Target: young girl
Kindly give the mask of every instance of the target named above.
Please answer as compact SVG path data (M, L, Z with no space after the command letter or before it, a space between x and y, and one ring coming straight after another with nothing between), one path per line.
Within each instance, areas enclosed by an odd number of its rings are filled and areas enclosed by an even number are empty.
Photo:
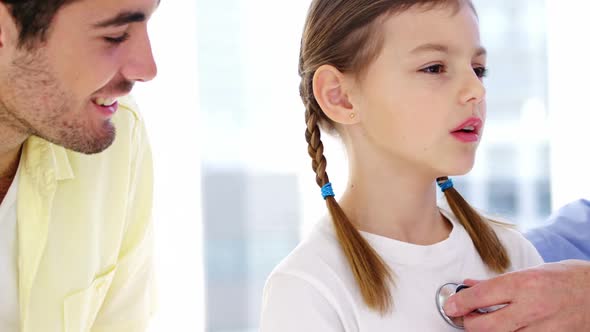
M301 95L306 108L306 138L314 172L330 213L314 230L272 273L265 286L261 324L261 332L306 331L454 331L441 317L435 303L435 293L440 286L449 282L461 282L465 277L488 278L498 274L539 264L543 261L531 244L509 227L487 220L466 203L446 176L466 174L472 167L486 116L485 91L482 80L486 72L486 53L480 44L478 20L473 4L466 0L313 0L303 36L300 57ZM335 132L341 137L349 158L349 182L340 202L336 201L329 181L319 127ZM438 207L436 199L436 181L444 192L447 202Z

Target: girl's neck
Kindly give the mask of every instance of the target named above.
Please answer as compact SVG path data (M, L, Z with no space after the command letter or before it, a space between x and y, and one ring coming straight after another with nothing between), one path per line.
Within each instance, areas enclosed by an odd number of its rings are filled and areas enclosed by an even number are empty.
M420 171L418 167L400 161L382 160L376 160L364 154L361 162L355 162L354 155L349 154L351 167L348 186L341 199L340 203L346 214L359 230L406 242L422 245L429 245L440 242L449 236L452 226L441 214L437 205L435 177L428 174L427 170Z

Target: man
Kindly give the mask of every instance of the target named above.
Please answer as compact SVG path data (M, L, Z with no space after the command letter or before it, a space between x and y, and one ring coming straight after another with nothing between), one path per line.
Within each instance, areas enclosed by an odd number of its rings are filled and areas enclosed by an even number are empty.
M151 155L143 125L134 104L123 96L130 92L135 82L152 80L156 72L146 25L160 0L0 0L0 331L143 331L153 307L151 247L152 243L151 209L152 189Z
M474 286L462 291L448 301L444 311L451 316L466 316L464 320L466 330L478 332L489 331L552 331L590 331L590 263L585 261L590 259L590 202L581 199L560 209L551 217L549 226L533 230L526 234L528 239L533 243L548 264L522 271L511 273L483 282L470 280L465 283ZM470 314L474 309L508 302L509 305L501 310L483 315Z

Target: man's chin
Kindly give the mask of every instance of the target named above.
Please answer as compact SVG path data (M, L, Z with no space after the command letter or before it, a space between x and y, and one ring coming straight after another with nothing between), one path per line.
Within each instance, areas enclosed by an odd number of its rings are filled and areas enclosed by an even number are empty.
M62 131L61 138L55 139L48 138L41 135L38 135L54 144L61 146L69 150L80 153L89 155L101 153L109 148L113 144L116 137L116 131L114 126L110 123L105 123L105 125L100 132L90 131Z
M102 137L87 141L86 144L80 146L76 149L72 148L71 150L85 154L89 155L96 154L103 152L106 150L114 143L116 136L115 128L113 126L111 131L109 131L108 135Z
M98 142L92 142L92 146L90 144L86 146L88 148L76 149L70 149L72 150L81 153L89 155L96 154L106 151L114 142L115 138L114 134L109 140L105 140Z

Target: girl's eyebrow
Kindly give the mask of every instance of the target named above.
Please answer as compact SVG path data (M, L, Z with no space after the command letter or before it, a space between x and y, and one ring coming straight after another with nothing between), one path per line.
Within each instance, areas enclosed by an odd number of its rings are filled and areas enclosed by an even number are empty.
M453 53L450 51L452 51L448 46L440 44L431 43L427 43L419 46L413 49L410 53L413 54L428 52ZM474 56L480 56L488 54L486 49L482 47L478 47L474 53Z

